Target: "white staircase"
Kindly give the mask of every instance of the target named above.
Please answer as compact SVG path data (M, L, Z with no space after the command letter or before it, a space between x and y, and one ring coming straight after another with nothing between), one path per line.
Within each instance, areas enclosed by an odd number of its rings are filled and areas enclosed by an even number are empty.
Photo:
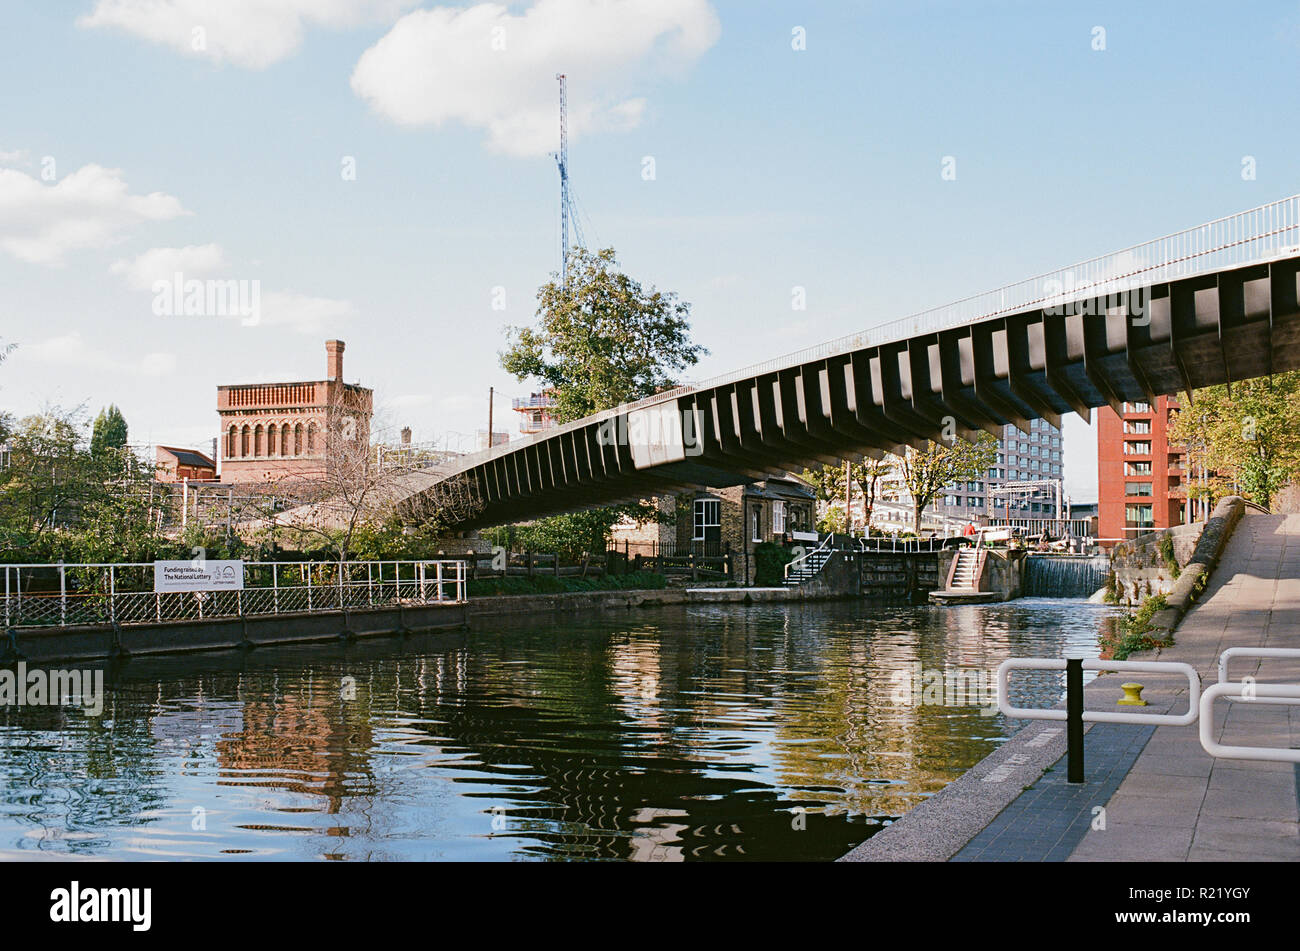
M956 590L977 591L979 579L977 574L980 561L979 553L975 548L967 547L958 550L950 584L949 590Z
M792 587L801 584L817 575L833 553L833 549L827 548L819 548L808 553L806 557L793 563L789 566L785 576L785 584Z

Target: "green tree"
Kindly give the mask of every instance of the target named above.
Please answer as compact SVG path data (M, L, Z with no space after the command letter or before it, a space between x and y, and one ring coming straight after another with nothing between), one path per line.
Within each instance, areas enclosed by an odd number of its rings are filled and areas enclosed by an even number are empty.
M50 408L17 422L9 439L9 465L0 470L0 558L37 560L61 557L71 561L109 561L137 559L164 542L149 525L149 488L152 472L129 452L90 452L84 441L85 423L79 412Z
M883 481L892 473L899 462L898 458L888 454L880 459L865 458L861 463L848 463L848 476L852 481L854 493L862 498L864 507L865 529L869 530L874 505L879 501ZM836 465L824 464L814 469L804 470L802 477L814 485L818 501L839 505L838 521L833 524L845 525L843 505L845 497L845 464L841 463ZM848 529L843 527L835 530L844 531Z
M612 247L593 252L579 247L570 254L566 286L562 286L557 275L539 289L536 327L507 327L508 347L500 356L502 367L521 381L533 377L556 392L556 417L564 423L676 386L678 373L697 363L708 351L690 339L689 306L673 293L647 289L620 270ZM604 549L614 525L626 517L643 525L646 521L669 518L651 503L641 502L546 518L515 529L510 542L515 546L572 555Z
M1211 503L1234 483L1238 491L1267 508L1278 490L1300 477L1300 371L1285 371L1276 375L1195 390L1191 397L1182 394L1182 409L1178 411L1169 430L1170 443L1184 445L1190 470L1202 466L1214 475L1206 482L1211 488ZM1199 486L1191 485L1189 495L1199 491Z
M108 450L125 450L128 438L128 427L124 417L117 405L111 405L101 410L94 422L90 446L91 453L100 457Z
M938 443L930 441L924 451L909 447L899 461L899 468L904 483L912 497L914 520L913 530L920 535L922 512L942 489L952 484L984 478L987 470L996 463L998 441L988 433L980 432L973 443L960 438Z
M676 384L676 374L696 364L707 351L689 339L689 305L673 294L646 288L619 270L613 248L592 252L578 247L570 255L567 287L562 287L556 275L538 291L537 327L507 327L509 348L501 354L501 366L518 379L535 378L556 391L557 418L568 422L620 404L646 397Z

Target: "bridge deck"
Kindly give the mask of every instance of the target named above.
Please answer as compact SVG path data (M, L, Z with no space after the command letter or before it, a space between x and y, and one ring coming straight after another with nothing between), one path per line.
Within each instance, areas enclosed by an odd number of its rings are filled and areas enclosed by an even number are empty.
M1300 195L1195 228L690 387L683 387L459 460L445 480L420 493L422 502L437 505L442 497L473 500L455 511L461 528L542 516L703 486L733 485L810 465L895 452L955 433L970 439L982 429L998 435L1007 422L1026 430L1034 417L1059 425L1062 414L1142 400L1300 367Z

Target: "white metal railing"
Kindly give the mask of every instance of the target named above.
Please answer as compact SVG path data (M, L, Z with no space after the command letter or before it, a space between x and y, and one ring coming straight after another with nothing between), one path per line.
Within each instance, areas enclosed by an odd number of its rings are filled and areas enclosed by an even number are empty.
M806 550L786 564L783 569L783 576L786 581L789 580L791 569L800 564L807 564L811 556L826 549L832 542L835 534L831 533L815 548L811 550Z
M1123 661L1096 659L1083 659L1082 666L1084 670L1125 672L1174 673L1185 675L1189 684L1189 709L1184 714L1145 714L1084 710L1081 715L1084 722L1140 724L1189 725L1197 720L1201 687L1199 675L1190 664L1158 661ZM1066 670L1067 659L1013 658L1005 661L998 667L997 688L997 699L999 711L1009 718L1029 719L1066 720L1068 711L1060 709L1022 708L1010 705L1008 685L1010 671L1014 669Z
M454 466L460 472L533 443L636 409L657 404L691 393L825 358L1028 309L1059 306L1075 300L1120 294L1143 287L1224 269L1268 261L1300 253L1300 194L1292 196L950 303L705 380L688 383L530 436L461 457Z
M58 626L105 623L127 624L237 616L330 611L384 606L463 603L467 601L467 567L464 561L442 559L334 562L246 562L242 590L154 592L153 563L27 564L1 565L4 627Z
M1222 744L1214 739L1212 709L1214 701L1222 695L1243 702L1263 703L1267 705L1300 703L1300 685L1276 684L1255 684L1239 682L1220 682L1209 687L1200 698L1200 717L1199 736L1201 744L1208 754L1217 758L1263 760L1267 761L1300 763L1300 749L1272 747L1260 747Z
M1300 659L1300 649L1281 648L1231 647L1221 653L1218 663L1218 683L1229 683L1228 670L1231 659L1235 657L1262 659L1272 658L1277 659ZM1242 684L1254 684L1256 692L1271 692L1273 684L1259 684L1250 679ZM1229 700L1241 699L1228 693ZM1298 703L1300 701L1292 700L1282 702ZM1246 700L1252 699L1248 694Z

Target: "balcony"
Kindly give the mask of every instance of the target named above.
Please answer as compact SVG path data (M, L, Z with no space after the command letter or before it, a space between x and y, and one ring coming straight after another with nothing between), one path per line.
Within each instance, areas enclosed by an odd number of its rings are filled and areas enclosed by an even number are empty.
M540 410L549 410L554 408L556 404L555 396L548 394L533 394L526 398L513 398L512 403L512 408L517 411Z

